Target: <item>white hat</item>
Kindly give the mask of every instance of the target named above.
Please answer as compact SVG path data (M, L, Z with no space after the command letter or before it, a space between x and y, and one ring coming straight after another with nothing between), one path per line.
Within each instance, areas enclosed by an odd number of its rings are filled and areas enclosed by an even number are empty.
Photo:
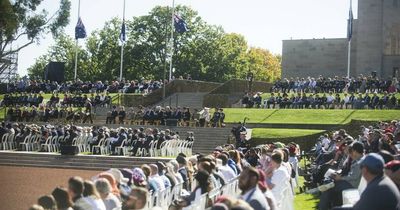
M111 169L105 172L112 174L117 182L121 184L127 185L127 183L129 180L129 179L124 177L120 170L119 170L115 168L111 168Z

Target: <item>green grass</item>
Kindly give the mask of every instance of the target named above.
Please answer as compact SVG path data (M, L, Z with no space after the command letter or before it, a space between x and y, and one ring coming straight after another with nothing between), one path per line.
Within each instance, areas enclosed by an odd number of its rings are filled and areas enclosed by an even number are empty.
M374 121L400 119L400 110L342 110L338 109L334 110L316 109L281 109L277 110L267 109L255 109L233 108L226 108L224 111L226 115L225 122L230 123L243 122L244 117L248 117L247 123L274 123L281 124L279 123L298 124L344 124L349 122L353 119L359 120Z
M283 138L297 137L311 135L319 133L324 132L324 130L316 130L296 129L282 129L262 128L254 128L252 132L252 137L255 138L272 138L276 139Z
M358 110L352 114L349 118L358 120L375 121L380 120L385 121L392 120L396 120L400 119L400 110ZM348 123L351 120L347 120Z
M303 194L305 193L300 194L299 189L300 188L296 188L295 193L296 191L296 195L294 199L294 209L297 210L312 210L317 209L317 205L319 201L319 199L317 196L309 194ZM299 176L299 186L302 186L304 181L304 178L301 176Z
M227 109L223 109L226 115L225 121L228 122L243 122L244 117L246 117L246 116L251 119L245 121L248 123L258 123L263 121L267 117L272 114L275 110L252 109L235 108L231 108Z

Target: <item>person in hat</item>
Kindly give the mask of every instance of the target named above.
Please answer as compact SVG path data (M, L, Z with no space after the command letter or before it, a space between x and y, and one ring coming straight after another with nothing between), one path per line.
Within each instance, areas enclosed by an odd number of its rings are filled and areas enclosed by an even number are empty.
M389 162L385 165L385 173L396 185L399 190L400 190L400 161L398 160L393 160Z
M353 210L377 210L375 209L384 210L400 210L400 193L395 184L390 178L384 175L384 160L379 154L375 153L371 153L367 155L360 161L359 160L363 178L364 177L367 182L367 186L365 190L361 195L360 200L354 205Z
M255 210L268 210L271 208L270 207L263 193L259 188L258 186L260 178L260 176L258 170L252 167L247 167L249 168L244 169L239 178L239 187L242 192L241 193L240 199L245 201Z
M176 158L177 163L179 164L178 171L181 176L183 180L183 189L189 190L188 189L189 187L188 172L186 168L187 166L187 161L185 157L178 155Z
M206 107L204 107L203 110L202 109L199 113L200 115L199 117L199 121L200 127L203 127L207 126L210 120L210 111L209 113L210 108Z

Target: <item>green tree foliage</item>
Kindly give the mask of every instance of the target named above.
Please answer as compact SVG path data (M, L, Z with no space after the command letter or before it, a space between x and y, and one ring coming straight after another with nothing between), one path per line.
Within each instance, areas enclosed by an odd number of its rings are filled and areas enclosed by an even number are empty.
M210 25L203 21L197 12L185 6L177 6L176 11L188 24L189 31L182 33L174 33L173 51L173 65L175 69L175 77L184 76L189 73L193 79L213 81L224 81L235 78L245 78L248 71L253 71L257 80L270 81L273 76L280 76L280 61L277 56L273 55L266 50L255 48L249 48L245 39L242 35L231 33L225 33L221 27ZM158 6L150 11L148 15L136 17L126 21L127 31L127 41L124 47L124 65L123 74L126 79L138 79L142 77L153 79L162 79L164 70L169 68L171 21L171 8ZM95 31L86 38L85 47L79 52L78 77L82 80L109 80L118 78L120 67L120 48L119 35L122 22L116 17L105 23L103 28ZM46 55L40 57L32 67L28 69L30 76L43 76L43 66L50 61L66 61L67 80L73 79L74 46L72 38L60 37ZM63 56L55 56L58 52Z
M60 5L58 10L50 16L46 10L37 10L43 0L14 0L12 5L9 0L0 0L0 68L0 74L11 64L8 60L9 55L13 54L35 42L38 42L43 35L50 33L55 37L62 34L62 30L69 22L70 9L71 5L70 0L60 0ZM25 41L16 48L11 49L12 43L19 40L23 40Z

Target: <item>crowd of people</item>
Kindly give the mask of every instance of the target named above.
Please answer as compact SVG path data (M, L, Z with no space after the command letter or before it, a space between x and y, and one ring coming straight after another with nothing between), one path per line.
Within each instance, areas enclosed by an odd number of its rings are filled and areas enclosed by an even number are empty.
M359 200L352 209L359 210L386 209L399 209L400 199L400 160L400 121L392 121L389 123L383 122L377 125L365 127L361 126L360 135L354 137L350 135L343 129L320 137L315 150L309 155L312 155L312 163L304 175L307 187L312 189L307 192L320 194L319 210L338 209L347 209L343 207L343 191L351 189L358 189L357 194L362 194Z
M336 76L331 78L329 77L324 77L320 75L320 76L316 78L312 77L302 78L284 78L275 82L272 88L272 92L278 92L287 93L292 92L299 93L297 92L316 93L326 93L330 92L339 93L347 92L352 93L375 93L373 92L381 93L385 92L392 93L400 92L400 84L397 78L393 78L386 80L382 79L372 76L368 76L360 75L355 78L340 77Z
M24 142L27 136L40 136L35 143L37 150L48 152L44 146L49 138L56 137L64 137L62 141L58 142L59 146L65 145L70 146L77 144L77 139L90 136L89 141L86 146L90 148L88 151L94 154L101 154L98 150L92 149L95 147L103 140L109 139L109 148L111 152L111 155L117 154L116 147L125 147L129 148L129 153L134 156L137 155L139 150L145 149L148 156L151 142L155 142L157 150L158 148L159 150L163 142L171 140L184 140L190 142L194 142L195 138L193 132L189 132L181 137L179 132L169 129L161 130L157 128L145 128L141 127L137 129L133 128L120 127L115 129L111 129L105 126L92 126L82 127L68 124L55 126L49 124L45 124L40 126L36 124L12 123L2 123L0 130L0 140L5 134L13 135L15 144L13 148L20 150L24 150Z
M294 188L297 183L297 178L298 157L300 153L299 146L293 143L286 145L277 142L276 144L261 145L254 148L237 148L233 145L226 145L217 147L209 154L198 154L189 157L181 153L174 159L167 161L159 161L153 164L146 164L139 167L119 169L111 169L95 176L90 180L84 180L78 177L72 177L68 180L67 188L59 187L55 188L49 195L45 195L39 198L37 203L31 209L108 209L112 210L127 209L190 209L193 204L198 202L204 194L209 193L205 205L200 209L209 208L215 210L224 209L267 210L288 210L293 209ZM173 196L168 206L158 206L154 198L157 192L174 189L178 187L180 193ZM236 183L235 190L227 194L223 192L224 187L230 183ZM211 197L211 193L217 190L219 197Z
M256 108L273 109L277 108L284 109L400 109L400 98L397 98L395 93L387 93L386 91L381 95L374 93L367 93L363 94L347 93L342 94L330 92L326 93L307 93L303 92L293 93L276 93L272 92L269 96L263 99L262 97L262 93L245 93L241 101L242 107L251 108Z
M163 86L163 82L154 80L146 80L144 77L139 80L105 81L104 82L100 81L90 82L92 81L82 81L78 79L77 81L70 81L59 83L55 81L37 80L31 80L25 78L17 81L13 81L7 84L7 92L10 93L40 93L38 92L51 93L55 92L62 93L85 93L102 92L106 91L110 93L135 93L146 94L158 89Z
M2 106L11 107L19 106L30 107L37 107L40 105L45 105L51 107L84 107L88 99L89 99L93 106L99 105L104 106L111 104L111 98L108 91L100 93L90 93L90 95L86 94L77 93L77 94L66 93L62 95L58 94L57 92L52 94L48 101L44 101L43 92L39 92L38 94L34 93L23 93L5 94L3 99L1 103Z
M222 108L215 108L215 112L211 113L210 108L206 107L200 110L196 109L190 110L190 107L173 107L167 106L165 107L157 106L153 108L140 106L137 108L131 107L126 110L124 106L116 107L118 106L113 106L111 112L110 110L107 114L106 124L139 124L162 125L184 126L207 127L224 127L225 114Z
M293 142L286 145L279 142L251 147L243 141L243 125L237 127L231 132L238 134L237 145L229 144L217 147L209 154L198 154L188 157L184 154L180 154L173 160L127 169L111 169L85 181L77 177L72 177L68 182L68 189L55 189L52 194L41 197L37 203L46 209L159 209L166 209L166 206L157 206L157 202L153 201L156 192L172 189L179 184L182 192L169 203L169 209L184 209L199 201L203 195L216 189L222 191L217 198L207 197L206 207L214 210L225 209L264 209L293 210L294 190L298 185L298 176L303 175L306 181L304 191L321 194L318 209L349 209L342 206L343 202L342 191L350 189L360 189L360 197L352 209L358 210L381 209L399 209L400 199L400 121L395 121L383 122L376 125L361 127L359 136L353 137L343 129L323 135L319 138L314 149L307 154L302 153L299 146ZM91 132L95 135L111 135L106 127L97 128L81 128L74 126L65 126L63 132L70 132L70 135L78 135L82 132ZM119 128L115 137L117 142L121 138L136 138L134 130ZM24 132L23 125L13 124L2 125L0 135L6 132ZM224 186L237 180L238 189L235 196L223 194ZM63 126L41 126L42 132L51 135L63 131ZM143 134L148 138L156 138L156 129L138 129L137 137ZM299 158L305 158L311 161L300 174L299 165ZM58 197L58 191L63 191L63 198ZM170 132L170 137L180 134ZM31 132L38 132L34 128Z

